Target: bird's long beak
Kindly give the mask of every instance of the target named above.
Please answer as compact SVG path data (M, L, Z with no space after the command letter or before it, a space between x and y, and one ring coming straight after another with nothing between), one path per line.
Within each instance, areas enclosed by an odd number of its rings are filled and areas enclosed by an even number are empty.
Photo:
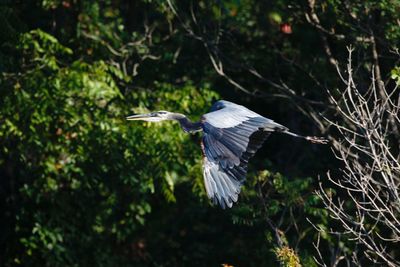
M158 122L166 119L157 115L157 113L146 113L148 114L144 114L132 115L125 118L128 120L140 120L150 122Z
M150 113L146 113L148 114L142 114L132 115L125 118L128 120L144 120L146 121L152 118L154 116Z

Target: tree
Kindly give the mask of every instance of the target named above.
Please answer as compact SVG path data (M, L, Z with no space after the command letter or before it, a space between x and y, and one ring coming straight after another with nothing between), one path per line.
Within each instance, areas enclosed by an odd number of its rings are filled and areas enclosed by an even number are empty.
M336 186L334 191L328 190L321 184L318 193L333 218L340 222L331 233L354 240L355 246L351 254L352 258L347 260L360 265L365 257L373 262L382 263L389 266L398 266L397 242L400 240L399 235L400 228L399 217L399 173L400 169L399 160L399 142L400 134L398 126L400 121L399 112L400 105L397 84L389 91L381 81L375 78L372 70L372 83L368 89L359 89L354 79L352 65L352 55L353 49L349 48L349 58L347 66L347 77L342 79L346 86L345 90L337 97L331 96L332 103L337 107L338 121L329 120L330 124L337 130L338 136L333 140L334 150L337 157L344 165L339 174L328 174L329 180Z
M335 159L328 147L314 146L284 136L272 135L251 163L249 174L238 204L233 209L224 212L211 206L204 192L201 171L200 135L187 136L174 124L153 125L128 123L123 119L131 113L163 109L186 113L195 120L209 109L214 99L222 98L242 104L296 131L312 135L329 134L336 149L339 136L322 116L344 128L351 124L339 115L341 81L335 76L337 65L347 59L345 45L354 44L355 50L354 78L361 95L370 84L371 65L377 82L375 86L380 96L397 96L388 80L390 75L398 77L396 46L400 37L398 3L391 1L286 1L155 1L106 0L98 1L60 0L23 1L4 1L0 6L0 186L1 207L0 258L5 265L56 266L152 266L220 265L249 266L293 265L316 266L319 255L324 261L342 259L350 263L353 250L358 252L360 265L369 262L362 254L369 249L339 235L331 235L327 229L342 230L340 222L329 218L329 211L314 192L319 187L317 177L330 169L332 177L342 177L337 169L344 165ZM356 214L354 202L323 178L320 185L327 190L333 187L338 193L331 196L345 201L348 214ZM389 233L390 228L379 222L379 233ZM395 143L395 135L389 132L389 142ZM329 101L328 90L337 101ZM326 231L317 232L312 224ZM319 242L319 252L313 247Z

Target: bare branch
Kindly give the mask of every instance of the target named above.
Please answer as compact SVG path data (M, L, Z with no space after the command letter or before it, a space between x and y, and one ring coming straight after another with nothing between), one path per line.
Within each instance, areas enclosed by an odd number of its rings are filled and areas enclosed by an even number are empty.
M399 260L393 253L393 249L400 240L400 197L398 189L400 184L400 172L399 153L398 149L400 137L393 121L399 122L399 99L397 87L389 93L383 82L375 81L375 77L379 80L380 74L376 65L371 73L372 79L371 87L363 94L357 87L353 79L352 60L353 48L348 48L349 54L347 68L347 78L341 77L346 87L337 99L330 93L330 100L336 107L340 123L326 118L330 125L338 130L340 137L332 137L333 150L335 155L343 164L341 175L333 177L330 172L326 174L329 180L341 194L335 195L327 192L322 183L317 193L334 219L340 222L342 229L330 233L337 235L345 235L349 240L353 240L364 248L364 256L374 262L379 261L389 266L400 266ZM355 254L353 261L358 261Z

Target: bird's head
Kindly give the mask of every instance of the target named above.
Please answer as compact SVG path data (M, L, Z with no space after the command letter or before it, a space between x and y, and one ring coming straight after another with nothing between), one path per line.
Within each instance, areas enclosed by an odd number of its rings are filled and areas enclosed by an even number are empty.
M174 114L174 113L167 111L155 111L157 112L153 112L145 114L141 114L133 115L126 117L127 120L139 120L151 122L156 122L175 119Z

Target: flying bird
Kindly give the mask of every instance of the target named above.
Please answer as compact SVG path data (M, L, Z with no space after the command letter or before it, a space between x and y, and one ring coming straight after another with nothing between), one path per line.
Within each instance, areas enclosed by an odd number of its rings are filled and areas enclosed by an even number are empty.
M326 144L327 140L319 137L303 136L290 132L288 128L256 113L243 106L224 100L219 100L213 104L209 113L202 115L199 122L192 122L183 114L166 111L160 111L143 114L128 116L126 120L140 120L152 122L156 122L168 120L175 120L179 122L183 130L188 133L203 132L201 144L203 155L203 170L204 182L208 197L212 200L213 204L218 204L224 209L227 207L232 207L233 203L237 202L241 187L245 180L247 172L248 162L272 132L284 133L296 137L304 139L313 143L322 144Z

